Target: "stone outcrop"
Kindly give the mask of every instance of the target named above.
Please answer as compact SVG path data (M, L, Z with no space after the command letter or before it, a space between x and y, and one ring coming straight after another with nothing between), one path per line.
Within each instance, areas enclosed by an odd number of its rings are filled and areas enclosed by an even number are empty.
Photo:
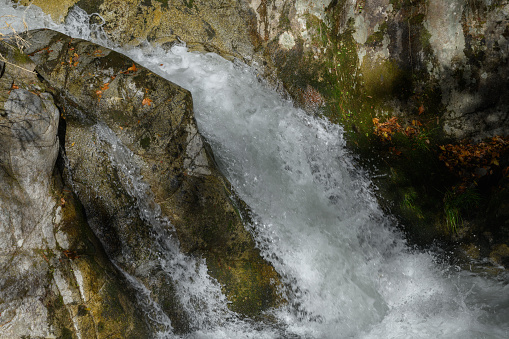
M164 292L175 278L156 259L163 252L175 253L177 245L184 253L206 259L209 273L221 283L234 311L253 316L280 302L276 293L278 277L273 268L261 258L252 237L244 227L241 214L245 208L241 202L235 199L229 183L217 170L210 150L198 131L192 110L192 100L189 92L165 80L120 54L89 42L70 38L59 33L43 30L30 32L30 46L25 50L37 66L36 70L54 89L58 104L65 110L64 133L61 137L68 162L63 170L66 183L72 184L84 206L90 225L103 243L108 254L129 274L145 282L146 287L163 300L160 304L179 309L175 297ZM174 323L187 324L183 310L171 318ZM163 238L167 236L179 239L169 244ZM159 277L159 283L155 283L151 277ZM167 313L175 312L167 308Z
M244 227L243 218L249 218L249 210L235 195L226 179L218 172L210 150L198 131L192 110L192 100L189 92L163 79L124 56L103 47L49 30L30 31L24 36L29 45L22 53L13 42L0 42L0 51L9 63L2 63L0 136L2 144L0 190L0 229L2 245L0 264L4 272L0 280L0 337L43 337L60 336L144 338L170 324L174 333L184 333L193 329L192 313L204 307L200 300L182 303L182 282L191 284L205 263L209 274L219 282L232 310L247 316L259 317L263 311L282 303L277 291L279 278L274 269L262 259L251 235ZM161 315L150 315L158 309L169 322L160 323ZM151 303L158 305L155 309L143 307Z
M139 0L120 1L116 0L69 0L65 1L43 0L22 0L18 3L26 5L31 4L41 7L45 13L50 14L55 22L63 21L74 4L84 10L89 14L95 14L91 19L92 23L101 24L109 39L121 45L131 45L136 46L148 40L162 45L185 41L191 50L216 52L228 58L249 58L253 53L253 45L252 41L257 39L256 32L250 28L249 21L254 19L247 5L235 0L187 0L169 1L153 0L149 1Z
M0 52L7 62L0 67L0 141L2 148L0 155L0 271L0 338L49 338L79 336L83 338L105 338L114 337L137 338L150 336L143 315L135 304L133 291L128 288L124 277L110 262L97 239L91 231L83 215L81 206L71 191L63 184L54 168L59 148L58 130L60 114L51 95L33 71L35 65L14 47L0 41Z

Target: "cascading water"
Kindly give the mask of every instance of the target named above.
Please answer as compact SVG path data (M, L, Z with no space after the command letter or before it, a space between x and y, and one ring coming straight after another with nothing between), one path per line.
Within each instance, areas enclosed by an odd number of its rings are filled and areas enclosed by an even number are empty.
M411 251L395 228L391 218L383 214L370 191L370 183L345 149L341 128L296 109L260 81L252 69L242 64L229 62L216 55L189 53L184 45L174 47L169 51L154 47L121 51L153 71L192 92L197 120L201 131L211 144L221 169L256 215L256 221L250 226L264 257L274 265L288 287L283 292L290 303L272 312L280 325L276 330L270 325L241 321L222 307L209 307L207 312L215 312L213 319L221 315L230 319L196 329L188 338L275 338L284 337L309 338L509 338L509 287L506 277L491 278L481 276L436 262L432 253ZM35 9L27 12L7 2L0 3L0 13L13 15L10 21L15 29L21 29L19 18L25 15L30 28L49 27L76 37L89 39L94 28L88 25L89 17L78 11L73 12L66 25L58 26ZM187 287L198 289L215 285L205 274L193 276L199 282ZM192 294L202 296L204 303L224 302L224 298L207 298L206 293L188 290ZM104 141L113 145L116 141L103 130ZM197 312L195 317L211 317L205 312ZM171 333L160 334L172 338Z

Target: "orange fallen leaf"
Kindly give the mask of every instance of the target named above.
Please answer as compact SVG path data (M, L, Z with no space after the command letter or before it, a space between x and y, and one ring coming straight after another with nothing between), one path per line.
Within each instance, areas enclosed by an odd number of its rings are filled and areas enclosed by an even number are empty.
M135 63L134 65L134 62L132 66L128 68L128 71L136 72L138 69L137 70Z
M145 105L151 106L152 102L152 100L151 99L147 97L148 98L144 98L142 102L143 107Z
M419 108L418 114L421 115L425 110L424 106L421 104L421 106Z
M111 83L107 83L103 84L103 86L101 87L101 91L105 91L105 90L109 89L109 84Z

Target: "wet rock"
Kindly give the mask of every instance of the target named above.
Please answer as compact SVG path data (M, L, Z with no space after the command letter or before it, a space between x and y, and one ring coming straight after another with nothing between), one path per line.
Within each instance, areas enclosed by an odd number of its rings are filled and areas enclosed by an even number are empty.
M29 3L40 7L56 21L63 21L69 11L75 5L84 10L84 15L94 13L93 22L103 23L102 27L109 39L121 45L138 45L147 40L161 45L177 43L184 40L192 50L216 52L226 57L249 58L253 53L253 45L251 41L254 37L247 23L253 19L247 6L242 2L230 0L150 1L140 0L128 1L106 0L70 0L66 1L44 0L29 1L24 0L18 2L25 5Z
M54 171L59 148L57 133L60 115L51 95L33 72L34 65L15 48L0 41L0 52L10 62L5 64L5 72L0 73L0 141L2 148L0 155L0 270L0 337L5 338L35 337L39 338L76 336L104 338L118 335L128 338L147 337L148 329L143 316L133 302L133 292L126 289L125 279L111 264L80 212L80 206L70 191L63 188L58 171Z
M509 247L505 244L499 244L493 247L493 251L490 253L490 257L493 262L506 268L509 268Z
M242 203L235 199L229 183L218 171L209 148L199 133L193 116L191 96L189 92L165 80L120 54L89 42L70 38L62 34L48 30L30 31L29 46L26 51L36 65L36 70L54 88L59 106L65 109L65 120L61 136L68 163L63 167L66 182L74 187L85 208L89 223L102 242L108 254L126 272L137 279L152 292L154 298L162 300L177 332L185 330L191 320L185 310L193 305L180 305L174 291L176 277L172 276L172 270L161 263L160 258L171 254L177 256L180 250L190 255L186 265L197 265L195 258L205 258L210 274L221 283L234 311L253 316L281 301L277 294L278 275L270 265L262 259L250 234L244 227L241 215Z

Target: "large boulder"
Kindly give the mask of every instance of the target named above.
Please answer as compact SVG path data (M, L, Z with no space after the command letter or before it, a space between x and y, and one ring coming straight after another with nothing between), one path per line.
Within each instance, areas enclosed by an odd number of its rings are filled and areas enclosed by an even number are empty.
M50 30L30 31L26 38L30 45L25 51L36 65L36 71L53 87L58 106L62 108L65 118L60 135L65 156L63 167L65 182L74 189L84 206L90 225L103 244L109 256L125 271L143 284L170 317L175 328L184 331L192 319L188 319L190 308L203 306L190 303L181 305L174 293L180 293L179 280L188 279L191 283L194 278L181 273L178 265L200 265L196 259L205 258L209 274L221 284L231 309L249 316L255 316L281 302L277 292L279 278L276 272L261 256L250 233L244 228L243 217L249 214L243 203L236 198L228 182L217 169L210 150L198 131L192 109L192 99L190 93L142 67L123 55L92 43L72 38ZM181 251L191 256L176 260Z
M0 41L0 52L7 62L0 65L0 143L2 147L0 154L0 271L0 338L51 338L62 337L107 338L111 337L134 338L149 337L149 331L144 317L135 301L134 291L129 289L125 278L109 261L101 245L88 226L79 203L68 187L64 186L55 168L59 147L58 130L60 115L52 97L33 71L35 65L14 47Z

